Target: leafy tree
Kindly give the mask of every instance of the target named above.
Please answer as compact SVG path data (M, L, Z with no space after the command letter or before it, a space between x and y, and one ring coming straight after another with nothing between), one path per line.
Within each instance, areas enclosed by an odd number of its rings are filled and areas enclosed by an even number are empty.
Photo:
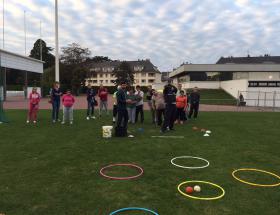
M116 78L114 82L116 86L121 84L121 82L125 82L129 85L133 85L134 81L134 75L133 71L130 66L128 62L124 61L119 65L120 66L113 71L113 74Z
M67 65L79 64L84 62L88 59L91 54L91 52L88 48L84 48L80 46L80 45L76 43L71 43L73 44L70 44L66 47L62 47L62 49L61 62Z
M34 45L30 53L29 57L31 57L40 60L41 58L41 50L40 46L42 45L42 59L45 63L44 64L44 69L46 69L53 66L55 63L55 59L54 55L51 54L51 51L53 51L53 48L47 46L46 42L44 40L38 39L34 44Z
M80 45L76 43L72 43L67 46L62 48L61 62L63 66L62 65L60 70L61 78L61 82L63 86L63 88L72 89L73 93L74 91L76 95L78 95L81 88L84 84L85 82L85 78L86 78L89 71L85 64L86 61L89 57L91 53L89 49L81 47Z
M109 58L110 57L104 56L93 56L95 57L91 57L86 59L86 63L95 63L106 62L110 62L114 61Z

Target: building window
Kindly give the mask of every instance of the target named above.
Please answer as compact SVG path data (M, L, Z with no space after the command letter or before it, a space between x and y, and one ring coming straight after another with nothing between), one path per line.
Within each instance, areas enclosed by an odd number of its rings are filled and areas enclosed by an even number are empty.
M103 81L104 80L99 80L99 84L100 82L102 85Z
M142 77L146 77L146 73L142 73L141 75Z
M99 74L99 77L102 78L103 76L103 74Z
M111 80L111 83L114 83L114 80Z
M140 82L145 83L146 83L146 80L143 80Z
M108 83L108 80L105 80L105 83Z
M149 79L148 82L149 83L154 83L154 80L153 79Z
M134 71L141 71L145 68L143 66L134 66Z
M148 73L148 77L155 77L155 74L153 73Z
M94 80L91 82L97 84L97 80Z
M106 79L107 78L107 74L105 74Z

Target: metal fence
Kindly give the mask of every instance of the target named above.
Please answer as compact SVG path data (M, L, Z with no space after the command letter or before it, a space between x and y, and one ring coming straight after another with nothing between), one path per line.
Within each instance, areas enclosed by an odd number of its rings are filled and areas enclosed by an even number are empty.
M279 109L280 107L280 92L278 91L271 92L257 91L239 91L238 96L239 96L242 94L244 98L244 102L246 106L253 107L268 108ZM238 104L239 105L240 105L239 101Z

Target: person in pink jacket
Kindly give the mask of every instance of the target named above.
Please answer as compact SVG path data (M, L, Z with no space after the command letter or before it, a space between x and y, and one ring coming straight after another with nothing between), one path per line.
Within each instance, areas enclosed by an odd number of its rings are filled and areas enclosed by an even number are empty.
M73 122L73 106L75 102L75 99L73 95L72 95L70 90L67 90L66 95L65 93L62 97L63 111L63 119L62 124L66 124L64 123L68 120L72 126Z
M35 86L32 90L32 91L29 95L29 107L28 118L26 122L28 123L33 120L33 123L36 124L37 120L37 115L39 107L40 98L41 98L40 94L37 92L37 88Z

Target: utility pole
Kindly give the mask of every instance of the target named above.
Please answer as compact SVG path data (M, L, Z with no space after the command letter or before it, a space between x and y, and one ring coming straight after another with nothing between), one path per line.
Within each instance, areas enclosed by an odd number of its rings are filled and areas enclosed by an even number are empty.
M58 30L58 0L55 0L55 45L56 49L55 54L55 81L59 82L59 47Z
M42 24L40 19L40 59L42 62L42 33L41 26Z

